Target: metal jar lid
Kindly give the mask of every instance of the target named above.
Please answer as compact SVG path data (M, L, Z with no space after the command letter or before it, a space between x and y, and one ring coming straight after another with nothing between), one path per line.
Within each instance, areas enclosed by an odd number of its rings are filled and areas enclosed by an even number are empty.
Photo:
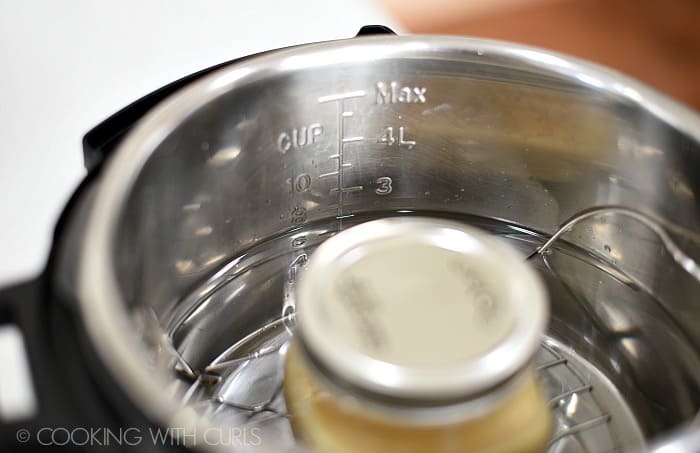
M391 218L367 222L342 232L323 243L311 257L298 286L296 319L302 344L310 357L328 371L363 390L384 396L411 400L462 399L484 392L515 375L527 364L538 347L547 322L548 308L546 292L536 273L516 251L489 234L453 221L423 218Z

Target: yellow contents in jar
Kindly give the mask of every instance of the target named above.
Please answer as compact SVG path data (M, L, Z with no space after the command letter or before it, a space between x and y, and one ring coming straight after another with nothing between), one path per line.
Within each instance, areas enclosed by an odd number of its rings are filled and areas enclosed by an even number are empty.
M466 414L464 420L448 424L432 423L413 423L409 420L383 413L375 408L367 408L360 405L350 395L340 396L335 390L326 388L316 377L310 365L298 346L294 344L288 350L285 367L285 398L295 434L316 451L324 453L430 453L452 453L475 452L502 453L531 453L544 451L550 438L552 423L551 415L532 371L527 371L524 379L484 413L478 415Z

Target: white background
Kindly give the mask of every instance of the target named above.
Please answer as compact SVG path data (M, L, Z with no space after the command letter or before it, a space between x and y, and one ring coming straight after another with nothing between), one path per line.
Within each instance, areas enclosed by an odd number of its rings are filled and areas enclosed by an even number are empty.
M101 1L79 0L0 0L0 286L40 273L45 263L55 222L73 190L84 175L81 140L85 132L122 107L157 88L194 71L240 56L293 44L354 36L362 25L377 24L395 25L371 0L253 0L249 1L199 0L135 0Z

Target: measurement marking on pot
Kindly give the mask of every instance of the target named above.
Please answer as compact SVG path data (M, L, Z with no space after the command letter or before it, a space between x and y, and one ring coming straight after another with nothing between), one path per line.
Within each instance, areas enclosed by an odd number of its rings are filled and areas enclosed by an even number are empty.
M331 189L331 193L339 192L346 193L355 192L364 190L363 186L360 185L358 186L345 187L341 189L337 188L333 188Z
M294 316L296 309L296 299L295 290L297 278L300 269L307 265L308 259L307 253L303 252L289 264L287 272L287 281L284 286L283 304L282 313L283 325L289 334L293 334L294 324ZM292 248L298 248L303 247L307 242L307 236L300 236L292 240Z
M377 143L382 144L389 146L396 144L399 148L404 147L411 149L416 145L416 141L412 140L406 139L405 134L405 126L398 126L398 132L395 136L394 127L388 126L384 128L384 132L379 139Z
M337 212L336 219L338 222L338 230L342 229L342 220L353 216L354 215L344 213L344 208L345 194L364 190L364 186L358 185L346 187L344 179L344 169L352 167L352 164L344 161L344 145L348 143L360 142L366 139L362 136L357 136L345 137L345 119L353 117L354 113L350 110L345 110L345 100L348 99L364 97L367 93L362 90L356 90L343 93L339 93L322 96L318 98L318 103L337 102L337 152L328 158L337 161L336 170L319 175L319 179L334 177L337 179L336 187L330 189L330 194L337 193Z
M385 104L408 103L406 104L417 103L422 104L426 103L426 96L427 88L418 86L403 86L398 82L392 80L389 84L382 82L376 82L376 93L375 102L380 105Z
M358 90L356 91L327 95L319 97L318 100L319 103L323 103L335 101L341 101L345 99L364 97L366 93L362 90Z
M338 112L338 155L337 160L338 164L337 177L338 199L337 217L339 218L338 222L339 222L338 226L339 230L342 229L342 221L340 218L343 214L343 209L344 193L340 190L343 186L343 174L344 144L343 140L344 136L344 123L345 117L341 114L345 112L344 105L344 98L341 98L337 106ZM363 96L364 92L362 92Z
M306 253L303 253L298 256L291 262L290 266L300 266L305 265L308 260L308 257Z
M307 212L306 208L300 206L296 206L292 211L291 216L291 221L293 225L299 225L305 223L307 219Z
M291 184L291 193L298 192L305 192L310 191L311 187L311 176L306 173L302 173L295 177L296 178L291 178L287 179L287 183Z
M324 128L320 123L314 123L307 126L303 126L298 128L294 128L289 131L284 131L280 133L277 139L278 150L284 154L293 148L298 149L308 145L316 143L317 139L323 134Z
M390 194L393 190L392 184L393 182L392 178L387 176L382 176L384 177L380 177L375 181L378 186L375 190L376 195L386 195Z

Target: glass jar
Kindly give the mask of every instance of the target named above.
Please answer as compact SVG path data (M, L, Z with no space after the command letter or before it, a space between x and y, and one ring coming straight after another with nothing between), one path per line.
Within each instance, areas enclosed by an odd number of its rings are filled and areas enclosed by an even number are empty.
M551 415L529 364L545 330L548 312L546 290L536 274L516 251L488 234L456 222L423 218L394 218L368 222L341 232L321 245L312 256L298 284L296 308L297 339L286 354L285 396L295 434L316 450L324 452L536 452L545 450L551 431Z

